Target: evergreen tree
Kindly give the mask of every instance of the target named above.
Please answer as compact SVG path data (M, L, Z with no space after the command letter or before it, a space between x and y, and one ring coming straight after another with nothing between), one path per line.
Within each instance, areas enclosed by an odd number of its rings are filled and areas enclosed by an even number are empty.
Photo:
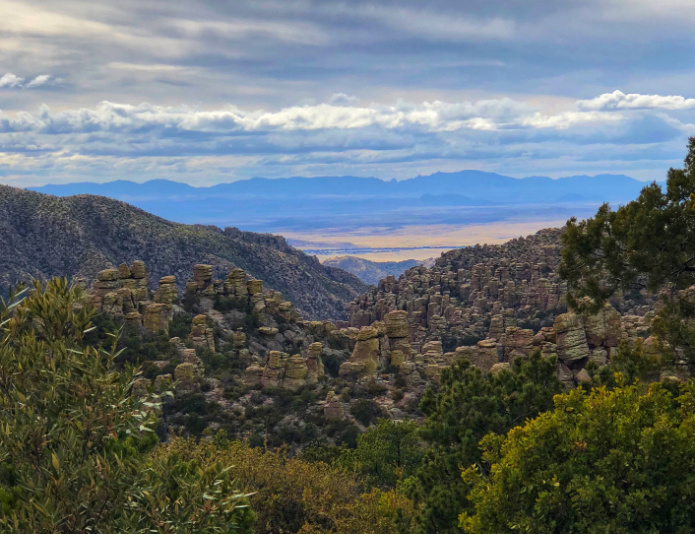
M421 466L414 477L404 483L405 489L422 507L419 523L420 531L430 533L458 532L458 516L463 509L468 509L467 499L471 485L461 479L461 471L482 459L478 443L488 433L505 434L510 429L552 407L552 397L563 389L556 376L556 360L543 357L536 352L526 361L516 358L511 371L504 370L496 374L484 374L466 360L462 360L443 372L439 392L427 391L420 406L427 416L419 432L429 446Z
M636 200L614 210L607 204L602 205L594 217L580 222L574 218L568 221L563 237L564 244L559 272L569 282L568 304L575 309L593 311L599 309L608 298L619 292L628 294L643 290L662 292L663 305L653 326L654 332L663 340L680 349L691 364L695 363L695 289L695 222L695 138L691 138L684 169L669 169L665 190L655 182L646 186Z

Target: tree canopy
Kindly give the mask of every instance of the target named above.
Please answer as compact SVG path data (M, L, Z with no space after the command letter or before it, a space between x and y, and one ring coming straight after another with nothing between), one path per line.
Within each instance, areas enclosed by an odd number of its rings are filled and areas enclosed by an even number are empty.
M460 476L461 470L480 460L479 441L488 433L504 434L510 429L552 407L552 397L563 390L556 376L556 361L536 353L527 361L520 359L514 361L511 371L484 374L465 360L461 360L443 372L439 391L427 390L421 406L426 416L419 433L428 445L422 465L404 487L422 507L419 519L419 527L423 533L457 532L458 514L467 507L469 486Z
M559 269L560 274L569 284L568 305L579 310L597 311L605 301L616 293L635 294L640 291L661 292L663 305L654 324L654 332L672 345L681 349L691 363L695 363L695 330L691 320L695 318L695 290L691 289L695 284L695 159L695 138L690 138L684 169L669 169L665 188L655 182L646 186L636 200L614 210L607 204L601 206L594 217L580 222L573 218L568 221L563 236L562 260Z
M474 486L469 498L474 502L474 510L461 516L461 528L475 534L498 534L517 532L532 532L536 534L567 533L690 533L695 520L695 443L692 438L695 427L695 384L683 384L675 395L667 388L657 382L643 396L635 385L613 389L597 388L588 395L578 389L555 398L555 409L509 432L508 436L489 435L482 443L486 468L470 467L462 477Z

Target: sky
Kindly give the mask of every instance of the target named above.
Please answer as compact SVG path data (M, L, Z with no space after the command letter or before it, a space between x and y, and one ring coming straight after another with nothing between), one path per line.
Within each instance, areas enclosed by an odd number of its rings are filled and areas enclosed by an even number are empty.
M422 1L190 0L0 1L0 183L25 186L82 181L169 179L202 186L259 176L268 177L348 175L398 179L434 173L476 169L516 176L621 173L642 180L664 179L667 168L682 164L688 137L695 133L695 14L691 0L434 0Z

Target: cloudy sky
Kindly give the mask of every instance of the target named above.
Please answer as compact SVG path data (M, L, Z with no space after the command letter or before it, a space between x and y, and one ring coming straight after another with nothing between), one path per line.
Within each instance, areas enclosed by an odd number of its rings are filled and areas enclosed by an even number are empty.
M350 0L174 0L30 1L0 0L0 182L21 186L78 181L170 179L203 185L252 177L350 175L400 179L440 171L478 169L518 176L623 173L645 180L663 178L667 167L681 165L688 136L695 134L695 14L691 0L428 0L372 1Z

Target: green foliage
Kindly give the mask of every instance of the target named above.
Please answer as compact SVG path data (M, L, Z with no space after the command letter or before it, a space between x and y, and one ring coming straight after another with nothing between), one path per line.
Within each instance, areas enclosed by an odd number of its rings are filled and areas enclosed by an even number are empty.
M695 520L695 440L695 386L688 382L675 396L660 384L653 384L643 396L635 386L614 389L598 388L587 395L578 389L556 398L554 410L510 432L506 439L492 435L483 439L485 469L470 468L463 477L475 486L470 496L475 505L475 515L462 515L461 525L468 532L479 534L500 534L508 532L559 533L690 533Z
M568 221L563 237L564 244L559 272L569 283L568 303L573 308L597 311L616 291L631 295L640 288L652 292L664 289L664 304L654 325L654 333L682 350L691 363L695 363L695 331L689 321L695 318L695 296L682 291L695 284L695 168L690 164L695 158L695 140L691 138L685 169L670 169L667 176L666 190L654 183L644 188L638 199L614 211L605 203L593 218L579 222L574 218Z
M136 375L131 367L115 371L117 336L113 336L109 351L88 343L85 338L92 330L93 310L85 303L81 289L69 287L66 280L54 279L43 287L37 283L24 301L0 304L0 531L12 533L57 532L207 533L248 532L249 512L243 507L244 497L231 490L229 477L222 469L202 471L191 465L176 466L158 461L150 455L157 442L155 429L159 404L152 399L137 399L130 394Z
M194 291L188 291L188 290L184 292L181 301L181 306L187 313L191 315L195 315L200 312L200 298L198 294Z
M622 383L632 384L639 381L644 384L659 380L660 376L660 370L663 364L663 358L645 351L642 340L638 338L631 349L625 340L619 345L618 349L612 356L609 364L598 369L590 369L595 385L604 385L608 387L616 387Z
M429 444L422 463L414 477L404 482L404 490L422 506L419 522L419 531L436 533L457 532L458 513L469 508L468 495L470 485L461 479L461 470L479 461L481 457L478 443L487 433L505 434L510 429L552 407L552 397L563 389L556 376L556 361L534 353L527 362L516 358L511 371L502 371L497 374L484 374L464 359L443 371L438 394L428 389L420 405L426 416L419 435Z
M169 337L177 337L182 340L186 340L190 334L192 322L192 318L191 314L178 312L173 315L169 325Z
M416 468L420 465L423 454L422 444L417 434L418 425L411 421L395 422L389 419L380 419L377 424L358 437L356 450L344 450L336 463L356 471L368 485L383 488L395 488L398 482L414 474Z
M340 366L344 360L332 353L322 355L322 360L324 365L325 371L330 377L336 378L339 376L339 372Z
M350 409L350 413L354 416L356 420L365 426L369 426L375 424L379 418L383 415L383 412L378 404L374 401L370 399L357 399Z
M117 347L120 352L115 363L122 364L130 364L139 365L145 362L168 359L173 356L172 348L169 342L169 336L162 334L154 334L149 332L143 333L136 333L128 332L126 329L120 338Z
M414 511L412 503L405 497L393 491L375 491L364 494L361 485L354 475L342 469L319 462L309 462L295 458L287 459L287 449L271 450L252 448L240 442L231 442L217 435L211 442L199 442L178 439L159 450L158 456L164 458L175 457L174 465L181 460L194 462L202 468L219 465L231 465L230 473L251 496L250 502L257 516L255 534L295 533L300 534L407 534Z
M216 294L214 298L213 305L214 309L222 313L227 313L234 310L240 311L244 313L248 313L252 311L249 308L248 299L244 297L227 296Z

